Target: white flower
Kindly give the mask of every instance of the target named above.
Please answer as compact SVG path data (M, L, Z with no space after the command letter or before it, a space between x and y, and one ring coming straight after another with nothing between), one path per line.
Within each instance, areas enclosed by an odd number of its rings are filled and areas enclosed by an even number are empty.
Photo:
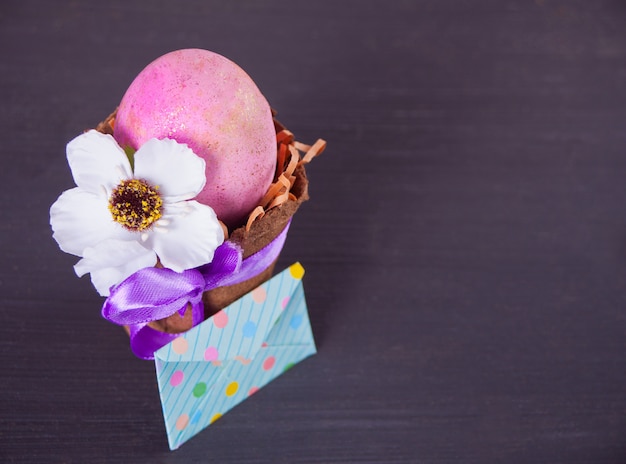
M155 265L158 258L163 266L179 272L211 262L215 250L224 240L223 231L212 208L192 200L205 186L205 162L185 145L169 139L151 139L141 146L134 155L134 172L125 153L111 136L92 130L77 137L67 145L67 158L77 187L64 192L50 208L50 222L54 232L53 236L63 251L81 257L74 270L80 276L90 272L93 284L101 295L108 296L110 287L117 284L141 268Z

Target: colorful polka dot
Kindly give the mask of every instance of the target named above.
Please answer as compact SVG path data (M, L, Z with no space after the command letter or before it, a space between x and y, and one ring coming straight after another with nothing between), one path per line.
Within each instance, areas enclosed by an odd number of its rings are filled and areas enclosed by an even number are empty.
M204 355L204 359L207 361L213 361L217 360L219 355L218 351L215 347L211 346L205 350Z
M244 356L239 355L237 356L235 356L234 359L240 362L244 365L248 365L251 363L251 359L243 357Z
M201 410L197 410L192 417L189 423L193 425L198 423L202 415L202 411Z
M207 385L203 382L198 382L194 387L193 392L192 392L194 397L198 398L205 394L207 389Z
M175 425L176 429L180 431L184 430L187 426L190 420L188 415L186 414L182 414L177 420Z
M302 323L303 319L302 316L303 315L297 314L293 316L290 321L290 327L293 329L298 329Z
M276 360L274 356L268 356L264 361L262 366L264 370L268 371L269 370L274 366Z
M251 291L252 299L257 303L262 303L266 300L267 296L267 293L264 287L258 287Z
M183 337L178 337L172 341L172 348L174 352L181 355L187 352L188 348L188 344L187 340Z
M281 344L280 337L291 343L302 339L302 343L309 340L308 318L304 302L299 307L302 298L300 282L294 279L303 278L304 270L300 265L295 265L281 277L281 281L275 286L269 283L255 289L232 318L228 312L220 311L210 318L214 321L197 333L172 335L170 358L165 361L157 360L159 388L163 395L168 432L176 444L186 439L208 424L212 424L222 417L222 411L257 393L267 381L292 368L296 363L291 361L297 358L282 354L264 341L272 330L272 324L278 320L280 325L277 337L273 338L275 344ZM193 351L193 360L201 359L199 363L192 362L184 368L180 361L185 361ZM226 376L218 380L217 376L222 369L226 368ZM298 292L290 295L287 290L298 286ZM269 304L271 312L264 312L263 306ZM213 368L220 364L222 368Z
M225 391L226 396L232 396L236 394L239 388L239 384L235 381L232 381L234 382L229 383Z
M170 379L170 382L171 386L175 387L181 384L184 378L184 372L180 370L176 370L172 375Z
M301 280L305 273L304 269L300 263L296 263L292 265L291 265L289 269L290 273L293 278L297 280Z
M244 338L252 338L255 334L257 330L257 326L254 322L250 321L247 321L244 325L242 329Z
M213 322L217 328L225 328L228 323L228 315L222 310L215 314L212 318Z

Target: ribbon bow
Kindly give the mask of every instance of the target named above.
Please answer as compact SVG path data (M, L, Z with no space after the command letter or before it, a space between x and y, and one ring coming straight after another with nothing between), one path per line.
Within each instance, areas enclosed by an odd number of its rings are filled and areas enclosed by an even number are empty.
M281 233L265 247L246 259L242 259L242 249L236 244L227 240L215 250L212 262L197 268L178 273L170 269L149 267L139 270L117 285L111 288L110 295L103 305L102 314L104 318L116 324L129 326L130 335L130 345L133 352L139 358L148 360L154 358L154 352L181 335L157 331L148 326L149 322L166 318L177 312L182 316L190 303L192 312L192 328L204 320L203 292L219 287L240 283L261 273L277 258L284 244L289 226L289 222Z

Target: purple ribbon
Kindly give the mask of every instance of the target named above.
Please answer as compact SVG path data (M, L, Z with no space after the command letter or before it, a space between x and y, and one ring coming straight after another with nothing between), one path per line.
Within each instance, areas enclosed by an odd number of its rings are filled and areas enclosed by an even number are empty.
M212 262L203 266L178 273L170 269L149 267L139 270L117 285L111 288L110 295L103 305L102 314L104 318L116 324L128 326L130 331L130 345L134 354L141 359L154 359L154 352L181 335L157 331L148 326L149 322L166 318L177 312L183 317L188 304L191 304L193 327L204 320L203 292L219 287L236 284L256 276L266 269L278 257L286 239L289 223L281 233L263 249L243 260L241 248L234 243L226 241L216 249Z

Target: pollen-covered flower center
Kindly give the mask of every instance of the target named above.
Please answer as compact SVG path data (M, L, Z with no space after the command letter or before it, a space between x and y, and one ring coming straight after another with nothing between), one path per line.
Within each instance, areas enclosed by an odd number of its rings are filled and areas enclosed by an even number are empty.
M162 216L162 208L163 202L157 191L158 187L151 186L146 181L139 179L123 180L113 191L110 197L108 207L114 220L129 230L136 231L142 231L147 229Z

